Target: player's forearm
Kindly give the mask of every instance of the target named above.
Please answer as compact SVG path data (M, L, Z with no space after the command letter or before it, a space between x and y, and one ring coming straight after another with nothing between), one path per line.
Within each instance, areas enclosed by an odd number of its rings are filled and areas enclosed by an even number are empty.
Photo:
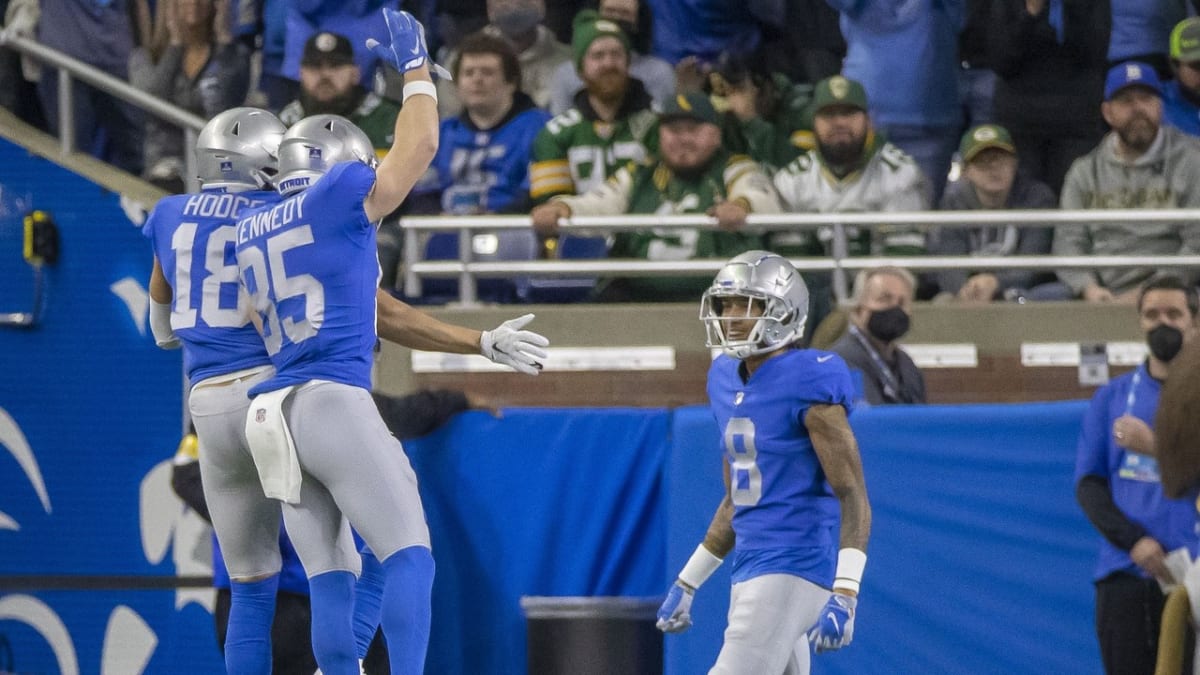
M726 497L722 501L712 519L704 537L703 544L708 551L719 558L723 558L733 549L736 539L732 524L734 508L730 499Z
M387 155L376 170L376 184L366 204L368 218L373 222L398 208L416 183L425 173L437 152L439 135L436 97L425 93L407 94L402 108L396 119L394 129L394 141ZM433 85L426 67L405 73L406 90L412 85L427 85L428 93L432 92Z
M864 485L843 492L838 495L841 513L841 527L839 541L839 548L853 548L865 552L870 533L872 516Z
M412 349L464 354L478 353L480 349L480 331L444 322L395 298L381 290L377 292L377 332L380 338Z

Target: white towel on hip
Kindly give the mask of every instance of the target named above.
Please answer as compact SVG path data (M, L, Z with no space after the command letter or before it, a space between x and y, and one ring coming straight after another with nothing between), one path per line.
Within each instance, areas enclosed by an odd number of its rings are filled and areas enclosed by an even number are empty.
M282 407L286 399L293 392L294 386L257 395L251 402L247 415L245 430L250 449L265 495L269 498L278 499L290 504L299 504L302 474L294 443L286 422Z

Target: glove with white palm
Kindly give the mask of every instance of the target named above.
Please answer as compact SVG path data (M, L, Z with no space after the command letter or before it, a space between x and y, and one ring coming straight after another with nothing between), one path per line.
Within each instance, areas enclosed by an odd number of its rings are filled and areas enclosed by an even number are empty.
M688 629L692 624L690 613L690 609L694 596L694 590L676 581L671 587L664 601L658 610L656 626L659 630L669 633L680 633Z
M496 363L510 367L522 373L536 376L543 367L543 361L549 356L543 348L549 346L549 339L537 333L521 329L533 320L535 315L531 313L506 321L497 328L481 333L480 344L482 355Z
M852 643L854 628L854 619L857 601L856 597L835 592L831 596L822 610L820 618L809 632L809 639L816 652L837 650Z
M366 41L367 48L383 61L402 74L428 64L431 77L438 78L452 79L449 72L443 67L433 63L429 55L423 26L411 13L384 8L382 12L390 39L390 44L384 45L372 38Z

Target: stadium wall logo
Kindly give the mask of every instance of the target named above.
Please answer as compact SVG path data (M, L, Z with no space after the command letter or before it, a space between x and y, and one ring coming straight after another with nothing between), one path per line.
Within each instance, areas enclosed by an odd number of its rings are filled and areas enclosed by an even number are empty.
M50 514L52 510L51 502L36 458L25 436L16 422L4 409L0 407L0 444L7 448L9 452L21 467L40 500L45 513ZM12 517L0 510L0 530L4 529L18 531L21 527Z
M79 675L78 660L72 639L66 627L59 616L48 606L36 597L18 594L0 597L0 620L14 620L25 624L37 631L50 646L55 656L59 671L63 675Z
M131 277L125 277L110 285L110 291L124 302L138 331L142 336L146 335L149 306L149 295L147 290L137 281Z

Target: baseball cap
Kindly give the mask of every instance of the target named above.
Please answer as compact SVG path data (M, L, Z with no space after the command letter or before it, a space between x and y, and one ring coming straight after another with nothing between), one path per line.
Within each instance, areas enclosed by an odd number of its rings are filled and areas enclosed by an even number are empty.
M864 111L868 111L866 93L864 87L858 82L839 75L834 75L818 82L815 86L812 111L817 112L826 107L834 105L842 105L855 107Z
M1153 67L1145 63L1136 61L1130 61L1113 66L1107 73L1104 94L1104 101L1110 101L1119 92L1129 87L1139 86L1149 89L1161 97L1161 83Z
M1015 155L1016 150L1010 134L1004 127L992 124L983 124L971 128L963 136L960 143L959 152L964 162L970 162L982 151L989 148L996 148L1004 150Z
M707 95L701 92L692 92L685 94L679 94L665 102L659 116L660 122L664 123L677 119L690 119L711 124L718 125L718 116L716 111Z
M350 40L342 35L326 31L317 33L310 37L305 44L300 65L306 66L327 65L346 65L354 63L354 52Z
M1200 17L1190 17L1178 23L1171 32L1169 43L1169 57L1187 63L1200 61Z

